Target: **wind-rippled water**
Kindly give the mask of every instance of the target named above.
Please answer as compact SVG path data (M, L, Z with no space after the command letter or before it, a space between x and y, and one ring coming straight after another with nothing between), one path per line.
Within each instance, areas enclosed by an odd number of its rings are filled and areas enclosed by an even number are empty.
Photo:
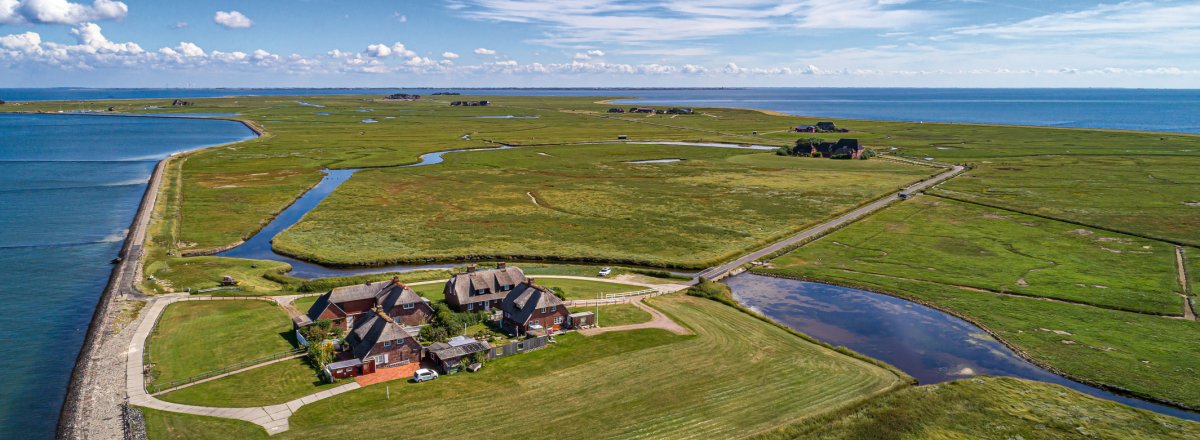
M0 359L4 360L5 374L0 375L0 438L23 439L52 438L60 408L78 352L97 301L107 283L111 268L109 260L117 256L156 162L172 152L247 139L254 134L240 123L227 121L52 115L0 115L0 317Z

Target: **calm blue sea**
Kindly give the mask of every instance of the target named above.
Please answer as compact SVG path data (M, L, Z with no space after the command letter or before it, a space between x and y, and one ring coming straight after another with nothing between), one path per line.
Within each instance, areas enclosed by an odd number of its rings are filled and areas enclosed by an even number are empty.
M7 374L0 375L0 438L52 438L59 409L82 338L111 268L107 262L117 254L156 160L171 152L250 138L252 134L239 123L205 120L46 115L0 115L0 317L0 352ZM1200 90L1026 89L548 89L76 89L0 89L0 99L9 101L205 97L240 95L302 95L460 92L465 94L591 96L629 96L633 102L662 105L751 107L801 115L889 120L992 123L1149 130L1200 133Z
M79 348L98 298L106 284L111 268L108 261L117 255L156 161L172 152L251 138L253 134L240 123L225 121L48 115L0 115L0 317L0 354L6 374L0 375L0 438L15 439L53 438L58 413Z
M303 95L408 93L427 94L439 91L452 91L466 94L580 96L624 96L636 99L624 102L655 105L749 107L806 116L911 121L984 123L1120 129L1200 133L1200 90L1132 89L959 89L873 88L760 88L738 89L351 89L105 89L55 88L51 89L0 89L0 98L8 101L207 97L242 95Z

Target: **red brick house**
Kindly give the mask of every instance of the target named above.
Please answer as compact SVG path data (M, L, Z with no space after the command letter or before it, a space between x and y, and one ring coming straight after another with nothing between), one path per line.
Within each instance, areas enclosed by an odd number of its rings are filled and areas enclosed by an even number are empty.
M356 321L368 318L373 309L378 308L403 325L413 326L427 323L433 315L433 309L426 300L415 293L412 289L395 279L390 281L370 283L336 288L318 298L305 315L293 320L299 328L321 319L329 319L337 326L348 332L356 326Z
M542 334L548 332L552 333L568 327L568 318L570 313L562 300L549 290L536 284L532 278L526 282L518 285L504 298L501 307L503 317L501 325L504 330L519 334L524 333Z
M499 308L506 295L518 285L526 281L526 277L522 270L516 267L509 267L504 263L498 263L497 269L478 271L474 265L468 267L466 272L456 274L449 279L444 288L445 301L451 309L462 312L467 311L490 310Z
M374 373L378 369L419 363L423 352L422 346L412 335L405 331L404 327L380 308L376 308L365 314L360 315L337 355L339 361L329 364L326 368L326 374L335 379L350 377Z

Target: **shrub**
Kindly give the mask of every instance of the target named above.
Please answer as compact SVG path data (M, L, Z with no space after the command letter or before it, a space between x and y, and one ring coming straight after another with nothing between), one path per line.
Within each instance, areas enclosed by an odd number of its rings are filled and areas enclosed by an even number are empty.
M733 300L730 288L726 284L712 281L702 278L697 284L689 288L686 293L689 295L708 299L723 303L740 309L740 305Z

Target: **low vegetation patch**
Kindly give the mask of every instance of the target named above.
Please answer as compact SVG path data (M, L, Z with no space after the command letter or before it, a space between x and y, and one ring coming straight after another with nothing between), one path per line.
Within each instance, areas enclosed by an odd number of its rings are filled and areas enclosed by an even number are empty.
M536 278L536 283L553 291L561 298L565 300L572 300L595 299L605 294L634 292L647 289L643 287L625 284L585 280L550 278Z
M531 149L515 149L452 155L434 167L362 170L272 243L278 251L303 259L336 264L417 263L467 259L590 261L669 267L701 268L801 228L928 175L928 169L880 161L782 161L770 154L737 149L651 145L553 146L554 157L541 156ZM668 168L624 163L641 157L683 156L690 160ZM825 185L832 180L854 181L854 185Z
M265 356L290 350L294 347L291 322L284 311L271 302L256 300L239 300L235 301L198 301L173 303L165 309L149 340L149 348L152 378L156 382L168 382Z
M809 274L841 273L852 278L858 274L877 274L1078 302L1114 309L1173 315L1182 315L1173 245L1030 216L932 197L919 197L897 205L773 261L773 265L782 271Z
M761 440L803 438L845 440L960 438L1031 439L1122 438L1200 439L1200 424L1160 415L1089 396L1055 385L1009 378L981 377L940 384L908 388L868 402L860 406L807 420L801 423L754 437Z

